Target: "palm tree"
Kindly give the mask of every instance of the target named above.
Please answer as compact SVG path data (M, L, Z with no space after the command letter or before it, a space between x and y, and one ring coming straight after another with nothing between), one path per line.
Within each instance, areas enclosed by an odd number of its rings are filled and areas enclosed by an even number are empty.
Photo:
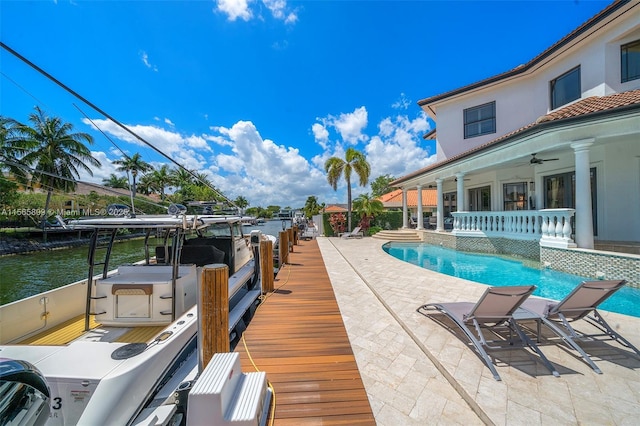
M318 205L318 200L316 196L309 196L306 201L303 209L305 217L310 218L317 214L324 209L325 205L324 203Z
M106 186L114 188L121 188L125 189L128 188L128 182L126 177L119 177L116 175L112 173L113 174L110 174L109 178L103 178L102 182L104 186Z
M126 156L122 159L113 161L113 164L120 166L115 170L120 171L124 171L131 174L132 178L131 192L132 198L135 197L136 191L136 178L139 173L144 173L148 171L152 170L152 166L148 162L143 161L139 153L136 153L130 157Z
M20 138L19 133L20 123L13 119L0 116L0 173L7 171L16 177L19 181L26 182L26 173L25 169L29 167L20 160L33 146L33 144Z
M325 172L327 172L327 180L334 190L337 190L337 184L343 173L347 184L347 195L348 201L347 205L348 213L348 231L352 231L351 222L351 176L354 171L359 179L360 186L367 185L370 173L370 165L366 160L366 156L362 153L353 148L348 148L345 154L345 160L338 157L331 157L325 163Z
M164 164L160 168L155 170L150 173L150 182L152 186L155 190L159 192L162 202L165 198L165 188L170 185L174 182L173 172L168 165Z
M22 162L32 167L31 179L32 183L38 183L47 190L47 194L42 224L44 228L51 197L54 190L71 191L76 188L76 180L80 177L78 169L82 169L92 176L94 175L90 166L100 167L101 163L91 155L91 152L83 142L93 144L93 138L88 133L72 133L73 125L69 123L64 123L60 118L47 116L37 105L34 112L29 117L29 121L33 127L22 124L18 126L19 140L29 146L29 150L22 158ZM43 237L46 242L46 228Z
M184 189L188 186L194 184L193 170L191 171L181 167L172 170L172 175L173 183L180 189Z
M246 208L249 204L245 197L241 196L239 196L234 200L234 204L241 209L240 215L241 214L243 214L244 208Z
M384 206L382 202L376 198L372 197L367 193L365 193L358 196L353 203L354 208L361 218L360 224L365 231L369 228L372 219L384 211Z

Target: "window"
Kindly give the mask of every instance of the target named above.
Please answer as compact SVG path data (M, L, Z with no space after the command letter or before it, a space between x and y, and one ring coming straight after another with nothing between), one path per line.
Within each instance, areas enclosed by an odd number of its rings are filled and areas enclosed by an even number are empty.
M581 97L581 87L580 66L575 68L560 76L550 82L551 109L555 109Z
M575 172L570 172L566 173L554 175L544 177L544 208L548 209L553 208L575 208ZM591 167L590 174L592 205L592 214L594 235L597 235L597 214L596 169ZM575 224L572 223L572 226L575 230Z
M622 83L640 78L640 40L638 40L621 46L621 81Z
M451 216L451 213L457 211L457 204L456 199L457 193L455 192L443 193L443 198L444 216L447 217Z
M470 108L464 110L464 137L465 139L496 132L496 125L495 102L496 101Z
M491 211L490 205L491 197L490 186L485 187L469 189L469 211Z
M517 183L509 183L503 185L504 211L522 210L528 210L527 189L527 182L519 182Z

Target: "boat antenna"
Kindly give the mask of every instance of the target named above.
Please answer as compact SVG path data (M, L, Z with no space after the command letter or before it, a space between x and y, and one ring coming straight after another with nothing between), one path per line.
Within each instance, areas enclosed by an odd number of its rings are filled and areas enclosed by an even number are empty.
M34 63L1 41L0 46L19 59L52 81L57 85L77 98L108 119L134 137L180 168L186 171L193 177L208 187L232 205L239 209L239 207L231 200L214 187L206 182L201 180L197 175L190 170L186 168L169 156L150 143L113 117L97 106Z

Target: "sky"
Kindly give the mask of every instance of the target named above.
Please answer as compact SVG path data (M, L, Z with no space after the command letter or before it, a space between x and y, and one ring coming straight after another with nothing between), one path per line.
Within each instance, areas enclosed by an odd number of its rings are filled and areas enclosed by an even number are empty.
M611 2L576 0L501 1L235 0L137 1L1 0L0 5L0 40L134 132L155 148L142 143L107 118L6 51L0 48L0 115L26 123L36 104L49 115L73 124L73 131L90 133L95 141L89 148L103 166L81 180L100 183L112 173L123 176L111 162L137 153L154 166L176 162L192 171L205 172L229 200L242 195L252 206L302 207L310 195L325 204L347 203L346 184L342 178L335 192L327 181L324 165L328 157L341 157L350 146L365 154L371 168L370 182L382 175L400 177L435 162L435 143L421 137L436 126L417 105L418 101L504 72L527 62L606 7ZM370 186L361 187L354 178L353 197L371 192Z

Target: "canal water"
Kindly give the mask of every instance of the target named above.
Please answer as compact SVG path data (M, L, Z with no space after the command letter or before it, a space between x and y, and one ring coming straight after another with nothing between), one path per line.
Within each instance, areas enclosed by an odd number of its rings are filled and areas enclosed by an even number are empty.
M5 304L87 278L88 269L87 256L87 246L0 257L0 305ZM115 269L119 264L136 262L143 259L143 252L144 238L119 242L114 249L110 265ZM278 232L282 230L282 221L267 221L264 225L248 227L243 227L243 233L247 234L253 229L257 229L267 234L278 236ZM287 222L287 227L291 226L290 222Z

